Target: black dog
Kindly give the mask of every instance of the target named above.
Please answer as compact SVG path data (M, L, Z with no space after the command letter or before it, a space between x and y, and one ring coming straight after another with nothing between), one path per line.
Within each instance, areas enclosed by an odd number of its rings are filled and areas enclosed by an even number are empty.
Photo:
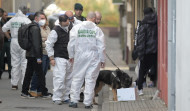
M98 93L102 88L105 84L112 88L113 96L114 96L113 100L116 101L117 101L117 89L122 88L128 88L130 87L132 83L132 79L128 74L123 71L119 69L118 69L114 71L106 70L104 70L100 71L99 75L96 82L95 91L95 95L98 94ZM94 104L98 104L95 101L95 99L93 100Z

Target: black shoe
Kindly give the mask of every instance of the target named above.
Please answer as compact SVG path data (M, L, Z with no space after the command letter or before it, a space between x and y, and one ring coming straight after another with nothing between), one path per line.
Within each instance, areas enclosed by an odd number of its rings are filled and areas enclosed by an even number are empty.
M44 99L49 99L53 96L52 95L51 93L47 93L45 94L44 94L41 96L43 100Z
M89 105L91 106L85 106L85 109L92 109L93 107L93 105Z
M69 107L72 107L73 106L73 102L70 102L69 105Z
M69 105L69 107L75 108L79 108L78 107L77 103L70 102Z
M72 108L78 108L78 107L77 103L73 103Z
M3 72L3 71L0 71L0 80Z
M80 98L79 102L83 102L84 98L84 93L82 91L80 94Z
M18 86L16 86L12 85L12 90L18 90Z
M11 79L11 72L9 70L8 74L9 72L9 79Z

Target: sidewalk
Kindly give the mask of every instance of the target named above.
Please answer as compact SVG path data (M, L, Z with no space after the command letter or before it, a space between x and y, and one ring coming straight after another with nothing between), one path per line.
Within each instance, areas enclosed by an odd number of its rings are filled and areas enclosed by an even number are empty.
M112 92L108 86L104 86L103 90L99 93L99 104L103 104L101 105L99 105L99 109L102 109L102 111L167 111L167 108L164 102L158 97L157 96L155 100L152 100L152 99L155 94L155 92L158 90L155 88L151 88L145 87L143 91L144 93L144 95L142 96L138 96L137 89L136 90L136 99L135 101L121 102L113 101L113 96ZM132 77L133 77L133 81L135 81L137 77L134 71L129 71L129 69L128 67L122 59L122 53L120 49L120 43L119 38L115 37L106 37L106 42L107 48L106 46L106 51L109 56L120 69L126 72ZM108 58L106 61L106 67L105 69L113 70L118 69L114 66L113 66L109 60ZM149 79L147 79L147 84L149 81Z

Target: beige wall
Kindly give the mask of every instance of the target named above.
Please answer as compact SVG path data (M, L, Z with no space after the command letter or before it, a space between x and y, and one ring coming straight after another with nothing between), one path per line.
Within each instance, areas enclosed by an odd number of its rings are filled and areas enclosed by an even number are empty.
M13 10L13 0L2 0L2 8L7 12L12 12Z
M133 0L126 0L126 7L127 23L127 35L126 42L126 46L127 50L126 48L127 54L127 63L129 66L130 68L130 64L134 64L134 60L133 62L131 55L133 47L134 30L135 18L135 9L134 11L135 7L135 1Z

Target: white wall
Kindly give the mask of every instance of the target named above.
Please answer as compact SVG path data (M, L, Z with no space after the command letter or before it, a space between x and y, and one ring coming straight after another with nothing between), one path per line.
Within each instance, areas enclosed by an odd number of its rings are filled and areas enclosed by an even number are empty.
M176 111L190 111L190 11L190 0L176 0Z

